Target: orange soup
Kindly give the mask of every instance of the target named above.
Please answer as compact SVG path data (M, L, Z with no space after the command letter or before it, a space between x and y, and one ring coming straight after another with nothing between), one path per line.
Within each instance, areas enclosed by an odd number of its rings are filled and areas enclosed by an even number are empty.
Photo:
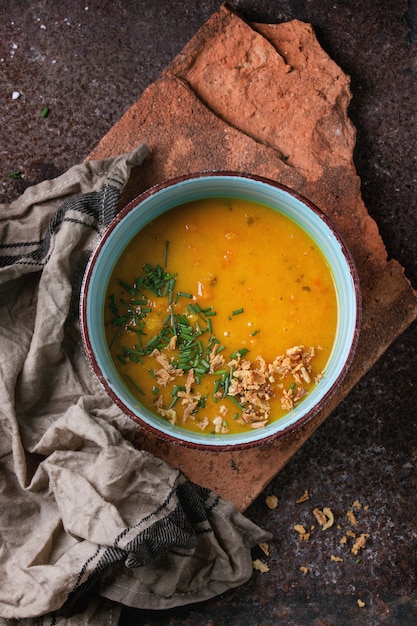
M106 335L110 351L118 372L139 402L174 424L188 429L217 434L236 433L262 427L281 417L303 399L320 379L332 349L337 323L337 300L332 274L321 251L313 240L292 220L268 207L240 199L217 198L191 202L172 209L151 222L136 235L118 260L108 285L104 315Z

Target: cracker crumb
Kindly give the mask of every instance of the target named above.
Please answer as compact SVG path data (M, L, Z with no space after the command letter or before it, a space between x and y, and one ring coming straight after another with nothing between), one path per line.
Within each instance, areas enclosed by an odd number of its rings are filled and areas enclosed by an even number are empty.
M308 567L304 566L302 566L299 568L300 570L303 574L307 574L309 570Z
M346 535L344 536L340 539L340 543L342 544L346 544L347 543L347 539Z
M357 603L360 608L363 608L365 606L365 602L363 600L359 599L358 598Z
M157 348L151 353L151 357L155 358L158 364L161 366L160 369L155 371L156 380L159 386L166 386L168 382L170 382L174 380L176 376L183 374L183 370L175 368L164 353L160 352Z
M357 535L356 534L354 531L349 530L345 532L348 537L355 538L356 538Z
M225 421L221 415L215 417L212 421L213 424L215 428L215 432L219 434L227 434L229 431L227 423L227 421Z
M349 510L346 515L350 523L355 526L358 524L357 520L353 511L351 510Z
M228 394L246 407L238 421L241 425L249 425L253 428L262 428L268 423L271 408L270 401L275 395L272 385L275 381L282 392L280 400L282 408L287 411L291 411L298 402L308 393L305 385L310 383L312 371L311 361L315 354L315 348L298 345L286 350L284 354L276 356L272 363L267 364L261 356L256 357L257 364L251 362L238 355L227 363L227 367L233 367L233 375L231 383L228 389ZM284 381L288 376L293 381L287 389L277 381ZM212 358L223 359L221 355L214 353ZM216 362L216 368L221 364ZM210 370L213 371L214 364Z
M357 555L360 549L364 548L367 539L370 535L366 533L362 533L357 539L351 549L351 552L355 555Z
M313 514L321 526L322 530L326 530L331 527L334 523L334 517L332 512L329 507L324 507L323 510L316 508L313 510Z
M304 494L299 498L296 501L297 504L302 503L309 500L310 498L308 490L305 490Z
M258 544L260 549L261 549L266 556L269 556L269 545L266 543L263 542Z
M173 409L158 409L158 412L169 421L172 425L176 425L177 418L176 411Z
M323 507L323 512L327 518L327 522L325 524L322 528L322 530L325 530L331 527L334 523L334 517L333 513L329 507Z
M207 416L204 416L202 419L197 422L198 427L203 431L206 429L209 424L209 420Z
M343 562L343 558L337 556L332 554L330 558L331 561L336 562Z
M310 537L310 533L307 532L304 526L300 524L295 524L294 529L299 535L300 542L301 541L308 541Z
M352 508L357 508L355 509L360 510L362 508L362 504L357 500L355 500L352 505Z
M225 361L225 359L223 355L217 353L218 348L218 344L215 344L212 349L209 357L210 371L212 373L217 369L221 368L223 365Z
M295 526L294 524L294 530L300 534L305 534L307 532L304 526L300 524L296 524Z
M327 519L325 515L320 509L316 508L313 510L313 514L318 522L321 526L325 524L327 521Z
M272 494L267 496L266 495L265 502L269 509L276 509L278 505L278 500L277 496Z
M263 573L269 572L269 568L267 564L263 562L259 559L257 559L252 562L253 568L254 569Z

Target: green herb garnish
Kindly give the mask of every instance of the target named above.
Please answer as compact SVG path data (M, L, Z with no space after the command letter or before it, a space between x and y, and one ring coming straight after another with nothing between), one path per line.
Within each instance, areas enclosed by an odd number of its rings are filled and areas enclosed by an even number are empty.
M133 387L143 395L145 395L144 391L140 388L134 380L126 373L125 375L127 379Z
M21 173L20 169L9 174L9 177L16 180L22 179L22 171Z

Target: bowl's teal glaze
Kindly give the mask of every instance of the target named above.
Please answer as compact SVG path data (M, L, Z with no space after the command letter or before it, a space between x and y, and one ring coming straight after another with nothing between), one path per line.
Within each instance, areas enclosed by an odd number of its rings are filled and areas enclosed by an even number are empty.
M359 334L361 307L360 289L354 262L341 236L325 215L309 202L292 191L272 181L257 177L246 176L235 173L200 173L166 183L150 189L126 207L109 227L91 258L85 276L81 300L81 322L84 345L94 371L108 393L121 409L141 425L159 436L174 442L203 449L220 449L242 448L261 444L286 433L303 424L320 410L339 385L352 361ZM182 203L208 197L240 197L264 204L286 215L303 228L319 246L325 256L333 274L338 300L338 320L336 336L333 349L321 380L306 398L285 416L263 428L237 435L216 435L195 433L172 425L138 403L120 377L109 354L104 331L103 316L105 295L109 277L118 258L132 237L150 221L159 215Z

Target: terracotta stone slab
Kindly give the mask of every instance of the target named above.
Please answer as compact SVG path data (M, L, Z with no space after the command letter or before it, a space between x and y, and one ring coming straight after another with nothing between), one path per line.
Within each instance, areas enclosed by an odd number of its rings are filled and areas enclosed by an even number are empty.
M244 510L282 468L393 341L417 316L417 297L397 261L388 259L383 241L361 198L360 183L353 162L355 131L346 112L351 98L349 79L321 48L310 25L296 21L275 25L247 24L225 6L213 15L168 67L102 140L88 157L95 160L131 150L140 142L147 141L151 156L132 177L124 192L123 204L151 185L179 175L204 170L226 169L266 176L289 186L312 200L333 220L345 238L355 259L361 280L363 303L362 331L355 359L345 382L320 413L298 431L280 438L273 443L248 450L232 452L201 452L169 444L139 430L137 443L179 468L192 480L212 489Z

